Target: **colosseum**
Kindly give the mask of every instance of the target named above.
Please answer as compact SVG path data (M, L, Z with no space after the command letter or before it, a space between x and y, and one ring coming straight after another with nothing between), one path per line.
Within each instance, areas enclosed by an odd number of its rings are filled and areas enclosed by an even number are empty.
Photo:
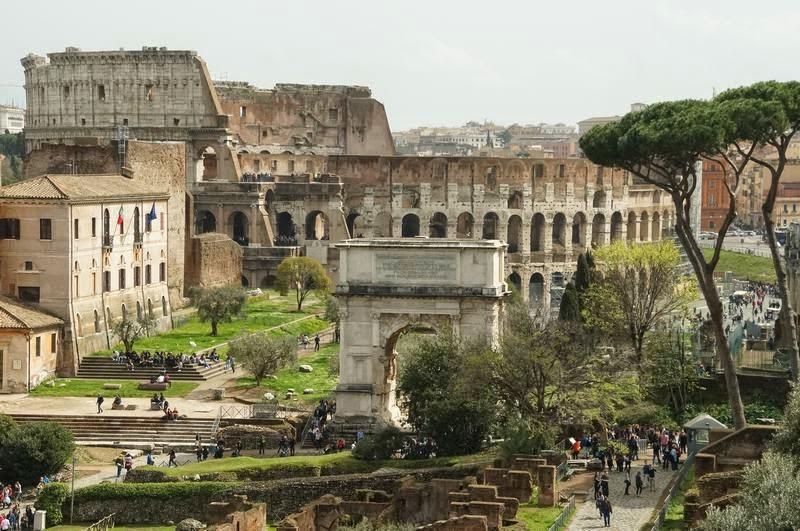
M338 265L336 242L349 238L406 237L497 239L507 242L507 277L531 305L556 305L582 251L613 241L652 241L671 235L674 213L670 201L652 186L636 182L625 172L596 166L581 158L557 159L464 157L396 157L384 108L364 86L278 84L272 89L261 89L244 82L213 82L203 61L196 52L147 47L139 51L84 52L73 48L43 57L30 54L22 60L26 78L28 173L60 172L85 173L147 166L154 149L130 149L138 144L181 144L183 186L171 186L173 212L184 217L184 231L172 233L171 253L193 252L188 240L203 233L224 233L243 248L242 284L255 287L270 286L278 263L287 256L306 255L321 261L335 279ZM148 160L130 160L138 152L148 152Z

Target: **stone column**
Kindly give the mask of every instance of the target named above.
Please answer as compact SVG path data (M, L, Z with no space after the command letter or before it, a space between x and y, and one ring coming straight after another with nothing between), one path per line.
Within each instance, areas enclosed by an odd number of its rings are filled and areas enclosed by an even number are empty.
M218 203L216 207L216 232L219 233L228 235L227 228L227 220L224 219L224 211L222 203Z
M251 207L250 221L249 236L249 244L260 246L261 244L261 232L259 229L259 224L263 221L257 206L256 204L252 204Z
M552 465L545 465L537 467L538 504L541 507L555 507L558 498L557 494L556 467Z
M552 253L553 241L553 236L552 232L553 228L553 224L552 219L548 220L546 219L544 224L543 247L544 252L548 254Z
M522 233L520 235L521 240L520 243L520 252L524 255L529 255L531 251L531 231L532 223L523 221L521 229Z
M507 222L503 223L499 218L496 227L496 238L507 243L508 243L508 226Z
M640 220L639 230L640 228L639 236L639 240L643 242L648 242L652 239L650 238L651 234L651 226L649 218L645 221Z

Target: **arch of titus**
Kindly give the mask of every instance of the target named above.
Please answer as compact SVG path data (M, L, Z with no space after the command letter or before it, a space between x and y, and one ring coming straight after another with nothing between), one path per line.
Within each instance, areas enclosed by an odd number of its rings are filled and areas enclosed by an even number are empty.
M433 328L438 331L452 329L455 334L464 337L484 335L494 342L499 335L503 304L507 289L504 279L505 243L495 240L480 240L474 241L414 238L410 239L351 239L337 244L340 254L340 264L336 294L339 301L341 324L340 381L336 391L337 403L337 419L344 422L398 421L400 413L395 401L396 355L395 348L398 337L409 327Z

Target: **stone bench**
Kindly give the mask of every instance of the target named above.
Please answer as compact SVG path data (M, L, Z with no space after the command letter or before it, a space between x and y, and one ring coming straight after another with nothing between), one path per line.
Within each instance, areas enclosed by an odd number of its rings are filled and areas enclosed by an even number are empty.
M121 384L111 383L104 383L102 388L109 390L120 390L122 386Z
M169 385L167 382L160 383L143 382L138 384L138 390L159 391L164 391L168 389Z
M125 404L116 405L112 404L112 410L136 410L136 405L132 404L124 405Z

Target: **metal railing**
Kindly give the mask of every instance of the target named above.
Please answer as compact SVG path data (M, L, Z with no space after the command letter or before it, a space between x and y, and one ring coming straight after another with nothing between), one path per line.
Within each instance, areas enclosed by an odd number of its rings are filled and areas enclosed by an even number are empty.
M112 513L93 524L85 529L84 531L105 531L109 529L113 529L115 525L115 513Z
M670 504L673 498L679 491L681 486L693 464L695 453L691 453L683 463L677 475L673 478L673 482L665 499L655 518L651 531L659 531L664 522Z
M224 418L237 418L248 419L253 416L253 405L224 405L220 406L212 425L212 435L216 437L220 427L221 420Z
M576 506L575 501L575 496L574 494L570 496L568 501L566 505L554 522L548 529L548 531L558 531L561 529L565 528L569 519L575 510Z

